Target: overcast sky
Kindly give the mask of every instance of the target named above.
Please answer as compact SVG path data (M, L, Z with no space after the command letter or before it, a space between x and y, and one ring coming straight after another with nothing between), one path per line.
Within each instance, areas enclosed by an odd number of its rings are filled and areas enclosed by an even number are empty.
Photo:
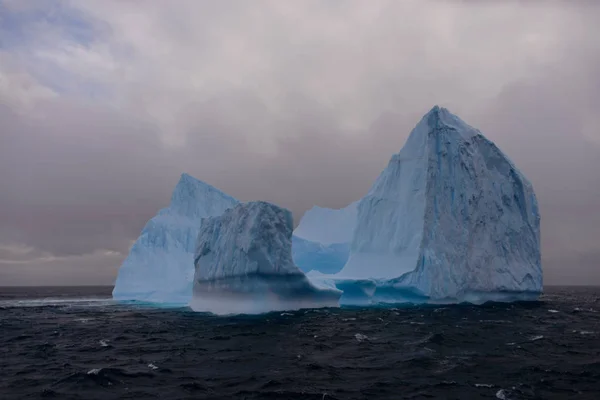
M595 1L427 1L421 0L223 1L0 0L0 285L41 284L113 284L119 266L146 221L167 203L181 172L188 172L241 200L268 200L292 210L297 224L304 211L313 206L341 207L363 196L391 156L401 148L412 127L435 103L448 108L497 143L533 183L542 212L542 248L546 284L600 284L600 3Z

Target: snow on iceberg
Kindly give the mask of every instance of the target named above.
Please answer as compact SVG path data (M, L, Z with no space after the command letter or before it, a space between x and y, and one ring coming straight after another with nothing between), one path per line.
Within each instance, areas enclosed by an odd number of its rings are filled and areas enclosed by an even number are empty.
M266 202L248 202L236 206L224 212L221 216L204 219L201 225L194 261L195 267L193 294L190 306L194 311L205 311L217 314L247 313L251 314L272 311L306 308L337 306L340 292L334 289L321 290L311 284L303 273L292 261L291 246L293 223L291 212L287 210Z
M488 301L536 300L542 290L542 273L540 251L540 219L537 202L532 186L495 144L447 110L435 106L414 128L402 150L393 156L368 193L359 203L357 223L352 241L348 262L338 274L326 275L313 271L307 276L321 288L334 287L343 291L341 304L361 304L405 302L464 302L480 303Z
M182 174L180 179L173 192L169 206L161 210L146 225L120 268L113 292L113 298L119 300L132 300L161 303L178 304L187 304L191 298L194 270L193 255L202 218L221 215L225 210L239 204L237 200L215 188L186 174Z
M350 244L356 223L358 202L354 202L342 209L329 209L316 206L306 212L294 232L294 236L292 240L292 255L294 263L306 273L312 270L330 274L339 272L347 262L350 249Z

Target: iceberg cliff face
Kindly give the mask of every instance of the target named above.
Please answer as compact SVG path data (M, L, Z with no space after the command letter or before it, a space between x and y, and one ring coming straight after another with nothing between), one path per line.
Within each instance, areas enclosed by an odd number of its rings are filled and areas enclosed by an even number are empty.
M194 271L193 256L201 220L205 217L221 215L225 210L238 204L237 200L213 187L186 174L182 175L174 190L169 207L163 209L147 223L139 237L132 247L129 254L120 268L113 292L113 298L120 300L132 300L178 304L187 304L191 298Z
M204 219L200 228L194 262L195 266L193 298L189 305L196 311L206 311L218 314L241 313L253 313L309 307L337 306L340 293L335 290L320 290L311 284L302 272L293 263L291 253L291 244L293 221L289 211L265 202L248 202L237 206L225 212L222 216Z
M338 273L346 263L349 255L350 245L356 224L358 202L354 202L342 209L329 209L316 206L306 212L294 232L294 236L292 241L293 259L296 265L305 272L313 270L324 273Z
M401 152L394 155L369 192L359 203L357 224L351 246L349 260L338 274L326 276L312 272L309 276L322 287L334 286L345 291L341 302L353 303L376 302L454 302L467 301L478 303L489 300L535 300L542 291L542 274L540 250L540 219L536 198L531 185L506 156L477 130L471 127L445 109L435 106L415 127Z

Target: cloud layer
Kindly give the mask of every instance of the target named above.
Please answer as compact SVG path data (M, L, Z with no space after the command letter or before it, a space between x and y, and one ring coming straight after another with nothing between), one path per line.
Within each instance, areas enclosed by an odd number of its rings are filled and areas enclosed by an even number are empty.
M59 283L69 275L74 283L112 284L118 265L146 221L167 202L180 173L186 171L243 200L264 199L292 209L296 220L314 204L338 208L362 196L393 153L399 150L413 125L435 104L445 106L482 131L508 153L535 185L542 211L544 257L547 283L600 283L597 265L600 237L600 177L596 171L600 162L600 41L600 6L593 2L321 1L286 2L262 1L177 2L176 7L161 1L56 1L0 1L0 284L43 284L50 276Z

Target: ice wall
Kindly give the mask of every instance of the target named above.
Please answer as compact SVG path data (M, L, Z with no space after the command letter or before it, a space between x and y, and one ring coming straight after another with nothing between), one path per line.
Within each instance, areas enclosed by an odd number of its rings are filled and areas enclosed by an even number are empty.
M337 306L340 293L335 290L321 290L312 285L301 271L293 263L291 253L291 242L293 225L292 214L287 210L266 202L251 202L237 205L220 216L203 220L198 237L198 243L195 254L195 273L193 291L193 298L190 305L195 311L206 311L218 314L241 313L255 313L311 307Z

